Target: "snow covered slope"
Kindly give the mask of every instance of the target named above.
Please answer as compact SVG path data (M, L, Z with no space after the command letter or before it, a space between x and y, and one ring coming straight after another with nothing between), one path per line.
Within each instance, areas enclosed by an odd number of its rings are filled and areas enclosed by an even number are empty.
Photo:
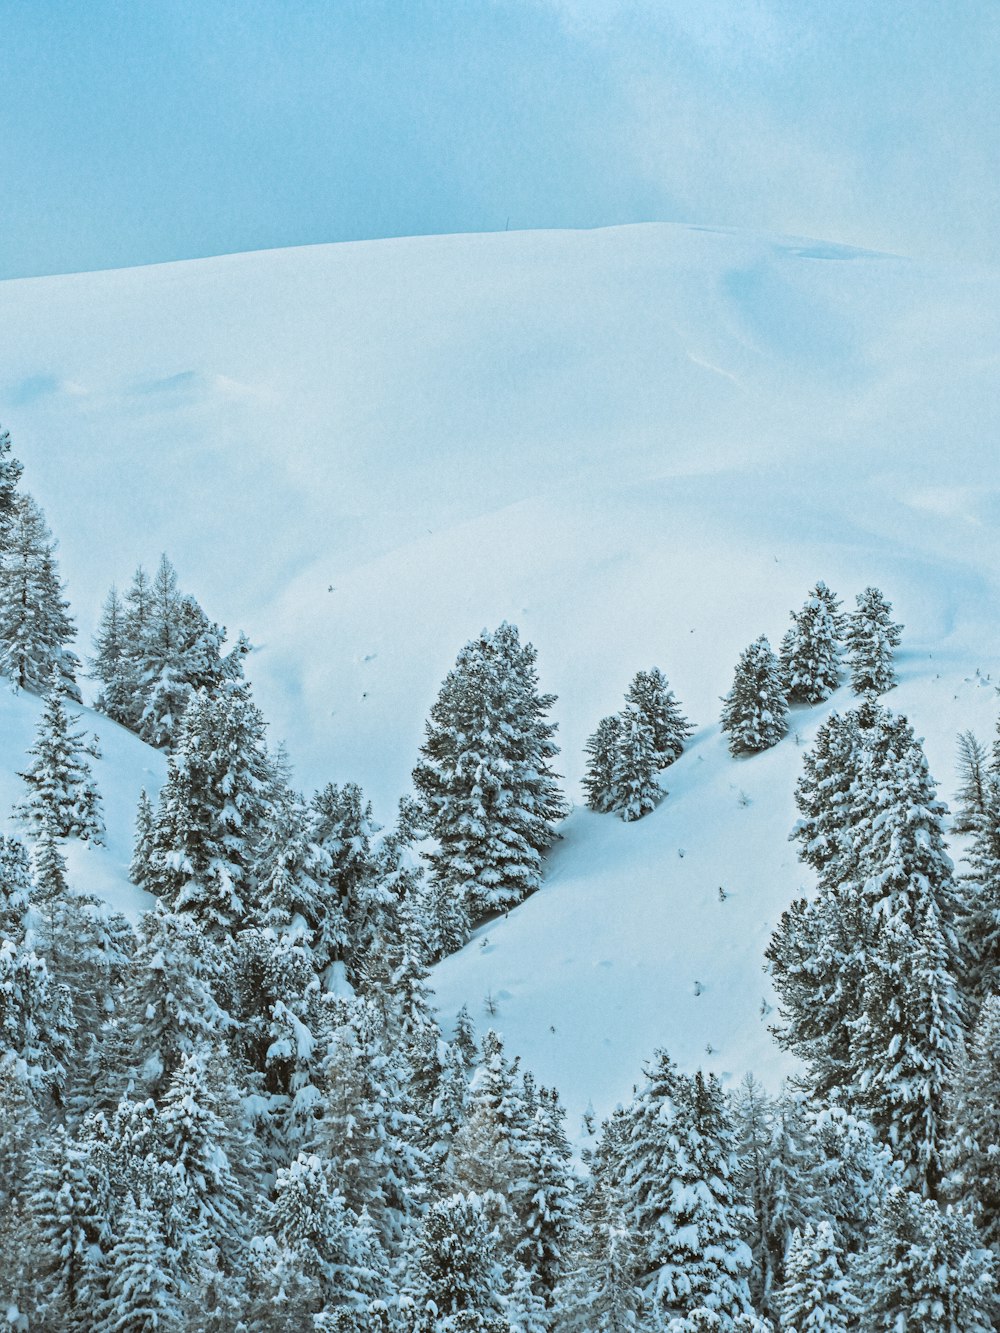
M165 757L107 718L89 709L72 709L80 717L75 729L90 738L96 735L101 759L88 758L102 799L107 836L101 846L73 839L64 844L71 883L103 897L112 908L134 921L153 903L152 897L128 883L136 809L143 788L154 800L165 777ZM27 766L26 752L33 742L42 707L41 699L26 693L13 693L5 681L0 681L0 832L23 837L25 832L11 816L14 806L24 800L28 790L17 774Z
M882 586L906 627L898 704L927 738L932 768L950 795L956 730L993 728L1000 617L1000 395L1000 274L940 268L834 246L693 228L653 226L602 231L426 238L272 252L128 271L0 284L0 413L62 546L63 569L82 628L89 632L107 586L167 550L201 604L258 644L250 670L275 737L287 739L303 785L360 780L385 819L406 785L436 688L465 639L507 617L538 647L542 684L555 692L567 785L578 804L583 741L640 667L660 665L700 730L690 751L668 775L669 800L634 827L578 809L567 822L543 892L437 970L443 1013L467 1000L477 1022L497 1025L543 1081L558 1083L576 1119L590 1099L600 1114L626 1093L653 1045L737 1077L748 1068L775 1079L785 1066L767 1038L762 952L771 924L804 879L786 841L801 747L793 735L767 756L734 762L714 726L738 653L762 631L775 641L818 577L849 599L870 581ZM823 710L796 714L800 744L807 743Z

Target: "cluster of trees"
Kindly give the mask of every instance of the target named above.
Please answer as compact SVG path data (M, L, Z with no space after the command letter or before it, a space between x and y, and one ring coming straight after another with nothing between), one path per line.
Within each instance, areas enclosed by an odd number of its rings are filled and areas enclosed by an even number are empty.
M843 616L838 599L822 581L814 587L800 611L791 613L792 625L783 638L780 655L775 655L766 636L759 637L739 658L730 690L724 698L721 724L733 755L756 753L774 746L786 734L789 703L814 705L828 699L840 684L840 662L845 653L854 691L865 698L884 694L896 684L892 655L900 640L902 627L891 620L892 607L877 588L869 587L856 596L856 610Z
M660 669L654 668L636 673L625 695L625 705L619 714L603 718L586 745L587 769L583 784L589 808L599 812L616 812L624 821L632 821L651 811L665 794L657 775L680 756L693 730Z
M861 706L822 724L798 785L795 839L818 887L783 914L767 955L782 1007L778 1039L802 1058L802 1083L771 1098L751 1081L729 1096L712 1075L682 1073L660 1050L631 1102L608 1118L576 1172L556 1090L540 1088L492 1031L480 1041L464 1010L447 1037L430 1006L428 964L463 942L473 924L534 892L565 805L554 771L553 697L539 692L535 652L508 623L465 645L432 710L413 784L390 829L379 828L360 787L330 784L309 799L294 789L285 755L272 749L236 653L177 586L170 564L106 605L95 660L104 710L170 750L163 789L140 803L131 876L157 900L136 928L71 883L65 841L101 837L100 801L71 702L77 696L70 623L44 520L18 489L20 468L0 436L0 641L11 682L46 695L18 812L25 838L0 838L0 1298L12 1328L105 1332L337 1330L341 1333L839 1333L918 1328L935 1333L983 1333L1000 1325L993 1270L1000 1247L1000 749L964 737L961 825L971 838L968 872L958 877L944 849L945 812L909 723L880 705L900 633L881 594L868 588L845 623L831 593L818 584L768 668L782 699L816 703L835 689L844 641ZM637 674L620 713L588 745L590 804L635 818L656 798L647 782L680 753L691 730L659 670ZM778 716L764 693L733 688L731 734L752 749Z
M226 630L210 621L194 597L180 591L176 572L165 553L152 580L140 565L123 600L113 586L105 602L95 640L95 655L90 665L90 675L102 684L95 707L158 748L171 748L188 702L200 691L213 692L227 679L239 679L243 673L243 659L250 646L242 635L228 653L223 652Z
M969 734L962 739L963 790L959 824L972 834L967 872L958 876L945 846L946 808L939 799L921 746L906 719L880 706L871 695L860 707L824 721L795 791L800 817L792 833L802 859L817 875L816 893L793 903L780 920L767 954L782 1010L776 1038L804 1061L805 1085L813 1102L835 1106L866 1124L892 1161L895 1181L869 1242L883 1258L857 1261L861 1296L876 1300L878 1316L859 1327L991 1328L1000 1317L993 1295L993 1255L1000 1250L1000 1069L997 1064L1000 1011L1000 879L996 854L1000 832L1000 740L991 755ZM949 1281L931 1280L935 1264Z
M479 1049L467 1014L446 1041L430 1008L426 974L439 887L412 846L425 813L406 801L392 830L379 830L359 787L329 785L307 802L291 787L284 758L268 751L263 720L244 680L228 678L191 696L178 724L159 800L141 803L132 874L158 901L136 929L70 884L62 840L87 833L67 807L63 824L26 817L26 841L0 840L0 1291L13 1326L64 1330L281 1329L395 1330L488 1329L529 1333L548 1327L577 1192L558 1096L535 1085L491 1034ZM29 799L57 810L66 791L81 799L90 781L62 747L59 783L35 783ZM514 659L529 685L533 655L503 626L488 642ZM51 690L39 734L72 734L61 690ZM539 750L524 755L524 777L547 752L546 724L538 723Z

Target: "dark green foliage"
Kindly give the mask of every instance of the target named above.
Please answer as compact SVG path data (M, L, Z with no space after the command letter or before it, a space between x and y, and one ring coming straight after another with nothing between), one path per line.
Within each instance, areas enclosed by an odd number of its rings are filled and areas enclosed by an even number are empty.
M948 1184L948 1196L961 1200L975 1220L985 1243L1000 1255L1000 995L986 997L969 1041L967 1061L960 1067L952 1111L953 1133L951 1150L952 1168Z
M662 765L654 747L654 730L646 715L634 705L628 705L619 716L609 807L628 823L637 819L654 809L657 803L666 794L655 776Z
M199 692L186 709L161 793L148 856L147 885L163 897L172 910L192 912L208 936L222 940L250 920L255 894L255 850L267 822L271 771L264 740L264 723L244 684L235 682L217 695Z

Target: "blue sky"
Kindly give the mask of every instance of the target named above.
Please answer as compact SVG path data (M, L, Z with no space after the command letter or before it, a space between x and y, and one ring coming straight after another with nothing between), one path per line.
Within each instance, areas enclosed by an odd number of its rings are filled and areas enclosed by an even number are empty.
M936 258L1000 260L1000 4L991 0L481 0L0 0L0 277L107 267L274 246L419 233L681 221L797 233Z

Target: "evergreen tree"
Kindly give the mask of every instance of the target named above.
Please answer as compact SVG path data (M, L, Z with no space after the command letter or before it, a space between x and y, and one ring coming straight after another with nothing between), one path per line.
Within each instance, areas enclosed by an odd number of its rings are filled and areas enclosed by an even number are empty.
M589 1220L582 1237L582 1252L578 1258L578 1265L558 1295L554 1311L555 1325L562 1333L632 1333L640 1328L639 1317L641 1298L636 1282L635 1244L622 1215L609 1219L598 1213Z
M334 961L345 960L353 980L357 981L363 962L374 946L378 932L379 904L384 901L372 842L380 829L359 785L348 782L342 786L330 783L313 797L307 834L310 843L318 848L324 861L317 870L328 887L325 902L316 903L305 919L314 931L313 948L316 953L318 970L325 973Z
M634 821L654 809L659 799L666 795L655 776L662 763L654 748L654 731L646 715L633 705L628 705L619 718L616 751L612 771L610 806L626 822Z
M795 801L801 816L789 837L799 843L799 857L816 871L821 889L833 889L857 877L857 850L853 833L855 784L861 759L862 738L859 712L853 711L843 715L833 713L819 726L813 748L804 755L802 773L796 784Z
M961 833L975 833L980 827L983 820L989 817L990 800L989 795L990 774L989 757L986 749L970 729L958 736L958 773L960 784L957 796L957 808L953 821L953 831Z
M955 983L962 970L957 938L958 896L944 839L945 806L938 799L923 750L904 717L878 711L866 743L866 762L862 788L872 794L865 803L869 824L859 826L864 842L862 895L870 920L864 985L852 1039L859 1068L859 1090L866 1112L902 1161L910 1166L921 1189L933 1196L940 1177L944 1110L965 1019Z
M528 1202L527 1192L526 1155L533 1109L527 1105L518 1060L508 1060L502 1038L491 1029L483 1039L481 1061L470 1081L466 1119L453 1140L451 1174L458 1187L487 1201L495 1209L499 1242L505 1255L511 1256L525 1237L525 1213Z
M840 641L845 638L848 617L841 612L842 602L823 581L819 581L814 587L812 595L822 602L832 619L837 637Z
M236 1098L221 1045L200 1045L192 1054L184 1054L167 1087L159 1120L159 1151L181 1186L188 1242L196 1249L215 1249L227 1271L234 1269L245 1237L248 1187L244 1168L248 1147L236 1120Z
M435 1333L439 1330L482 1330L486 1333L507 1333L508 1326L500 1314L502 1278L495 1256L495 1236L488 1226L481 1201L476 1194L455 1194L430 1206L422 1222L418 1239L412 1279L417 1315L413 1333ZM458 1323L457 1316L466 1316Z
M19 496L15 503L13 519L8 538L0 552L0 671L18 688L41 694L49 685L53 670L57 670L70 697L80 700L75 676L80 663L69 647L75 633L55 561L55 545L40 509L30 496Z
M260 885L258 913L261 924L280 934L296 938L307 952L312 969L326 990L334 986L335 965L344 961L351 949L346 911L349 901L343 865L339 865L333 848L332 825L323 818L322 826L315 806L310 810L297 794L287 791L272 795L263 849L259 855L256 873ZM349 839L337 840L337 852L348 852Z
M778 1039L806 1058L818 1094L835 1093L850 1106L864 1110L925 1192L935 1193L941 1171L942 1115L964 1021L955 983L961 967L956 931L958 897L944 841L944 806L938 801L922 750L905 719L871 707L861 710L854 738L847 727L830 728L827 774L816 764L799 801L811 814L796 831L804 846L804 858L821 868L821 891L813 902L800 901L784 914L767 953L782 1002L784 1024ZM849 762L854 776L835 773L837 761Z
M153 806L147 792L143 788L137 807L132 857L129 867L129 879L138 887L147 889L147 882L150 878L150 856L154 845L155 814Z
M619 716L609 716L602 719L593 735L587 741L585 752L588 757L587 770L583 783L587 804L591 810L602 813L612 810L614 798L614 772L618 755L621 720Z
M66 998L54 981L43 956L38 953L39 945L32 906L33 887L27 857L19 841L0 836L0 1078L11 1087L15 1083L26 1092L26 1107L34 1107L40 1093L61 1084L70 1047L71 1020L67 1011ZM17 1133L8 1140L0 1126L0 1151L20 1152L21 1140ZM24 1111L30 1120L34 1110Z
M754 1320L748 1284L752 1255L741 1234L748 1219L744 1207L736 1202L734 1187L735 1144L721 1089L714 1076L681 1076L663 1051L657 1052L647 1072L648 1082L634 1103L625 1181L636 1234L642 1238L641 1281L653 1309L661 1320L696 1321L714 1316L717 1320Z
M310 1315L316 1328L374 1330L384 1328L389 1290L386 1258L365 1214L354 1214L337 1189L331 1164L314 1155L301 1154L287 1167L278 1170L273 1200L265 1210L266 1239L257 1246L256 1258L263 1261L263 1291L271 1314L280 1312L281 1321L273 1326L290 1329L310 1326ZM339 1311L344 1322L333 1323L334 1311Z
M427 825L439 844L430 858L434 880L466 903L472 920L514 906L540 886L542 855L556 837L555 824L567 811L549 764L556 754L555 725L545 720L555 696L538 694L534 647L520 644L517 628L504 622L492 635L485 631L463 649L443 685L427 726L427 736L413 778L423 804Z
M22 465L11 453L11 443L9 431L0 426L0 552L6 547L15 518L17 495L17 487L23 471Z
M131 961L121 1006L130 1064L145 1095L157 1097L187 1057L193 1057L205 1043L215 1046L234 1022L219 1005L215 992L225 986L224 966L217 950L206 941L195 919L188 913L171 913L160 904L145 915L140 925L139 944Z
M791 615L792 626L783 638L780 657L782 681L788 701L795 703L816 704L828 698L838 688L840 651L836 613L831 608L830 598L821 592L825 585L819 584L810 594L800 611Z
M93 1163L89 1161L86 1146L75 1141L62 1126L57 1126L42 1144L29 1178L29 1198L32 1250L35 1262L36 1290L43 1326L86 1333L96 1325L100 1311L103 1263L110 1240L108 1223L99 1206L99 1185Z
M150 872L145 885L161 894L172 910L192 912L210 938L223 939L240 928L249 917L256 887L253 874L256 845L266 825L270 769L264 738L264 723L245 686L235 683L215 697L201 691L186 710L161 793L149 857Z
M96 655L91 664L91 674L103 683L97 706L156 746L170 748L175 742L182 716L192 696L200 691L217 694L227 682L242 679L242 659L249 647L242 635L230 654L223 656L224 629L210 621L194 598L180 591L176 571L164 554L152 581L140 566L123 604L114 589L109 594L95 641Z
M104 830L101 802L85 753L84 732L72 730L78 718L70 715L66 708L65 687L59 672L54 669L45 700L45 706L29 756L33 761L28 769L20 775L29 788L28 798L16 808L16 816L27 826L34 838L39 838L44 828L50 825L58 837L76 836L99 843L103 840Z
M94 639L95 655L89 664L89 675L102 682L103 687L95 703L96 708L124 726L133 725L135 718L136 696L139 686L130 658L125 606L118 594L117 589L112 587L103 606L100 622Z
M349 1206L358 1214L365 1210L385 1243L399 1239L406 1223L419 1206L423 1193L424 1160L418 1144L419 1128L409 1092L406 1069L402 1053L383 1040L383 1030L374 1003L362 999L336 1001L332 1006L338 1014L322 1064L326 1098L316 1146L334 1163L334 1177Z
M1000 775L995 756L984 776L982 787L983 812L970 819L971 845L967 858L968 871L962 878L959 928L964 948L964 988L973 1001L981 1001L989 994L1000 991Z
M843 1256L829 1222L821 1222L815 1229L810 1224L792 1233L786 1261L787 1276L778 1299L781 1315L780 1327L784 1333L847 1333L854 1325L860 1304L844 1268Z
M563 1128L565 1113L555 1092L542 1089L526 1141L524 1155L526 1188L522 1192L524 1217L521 1240L514 1249L531 1278L533 1289L541 1294L547 1307L551 1303L566 1261L569 1238L574 1226L576 1214L575 1184L571 1167L571 1150Z
M167 1246L158 1214L149 1199L140 1193L138 1200L130 1193L118 1221L117 1236L108 1256L107 1294L102 1316L94 1328L94 1333L173 1333L186 1327L181 1296L181 1281L177 1270L179 1257Z
M861 1333L896 1333L901 1329L918 1329L930 1333L990 1333L997 1310L993 1255L982 1247L971 1222L962 1213L898 1189L888 1195L868 1251L857 1264L858 1284L862 1298Z
M762 751L776 744L787 732L787 702L783 691L779 664L766 638L762 636L740 656L731 690L723 699L724 706L721 718L722 729L729 739L729 748L734 755Z
M831 1201L825 1186L824 1154L802 1099L785 1090L777 1099L768 1099L751 1075L747 1076L731 1106L737 1137L738 1168L735 1180L740 1201L749 1207L751 1220L747 1234L753 1257L750 1285L754 1305L764 1316L776 1317L775 1293L786 1277L786 1258L793 1234L810 1220L832 1216Z
M1000 997L990 995L984 1002L969 1042L968 1057L958 1080L953 1118L952 1169L948 1185L950 1195L957 1196L973 1215L983 1240L1000 1255Z
M653 731L653 750L660 760L659 767L666 767L679 757L694 729L682 713L678 702L659 668L654 667L648 671L637 671L625 695L626 708L636 708L646 719Z
M176 572L167 557L163 555L151 586L147 630L134 649L131 669L141 692L143 707L138 726L139 734L150 743L162 747L169 747L175 738L182 716L193 693L203 689L213 693L225 678L220 649L226 633L220 627L212 624L194 598L180 594Z
M896 682L893 664L894 649L899 646L903 626L891 621L892 608L878 588L868 587L856 597L856 610L851 614L847 631L848 661L851 671L852 687L859 695L880 695L893 687Z

